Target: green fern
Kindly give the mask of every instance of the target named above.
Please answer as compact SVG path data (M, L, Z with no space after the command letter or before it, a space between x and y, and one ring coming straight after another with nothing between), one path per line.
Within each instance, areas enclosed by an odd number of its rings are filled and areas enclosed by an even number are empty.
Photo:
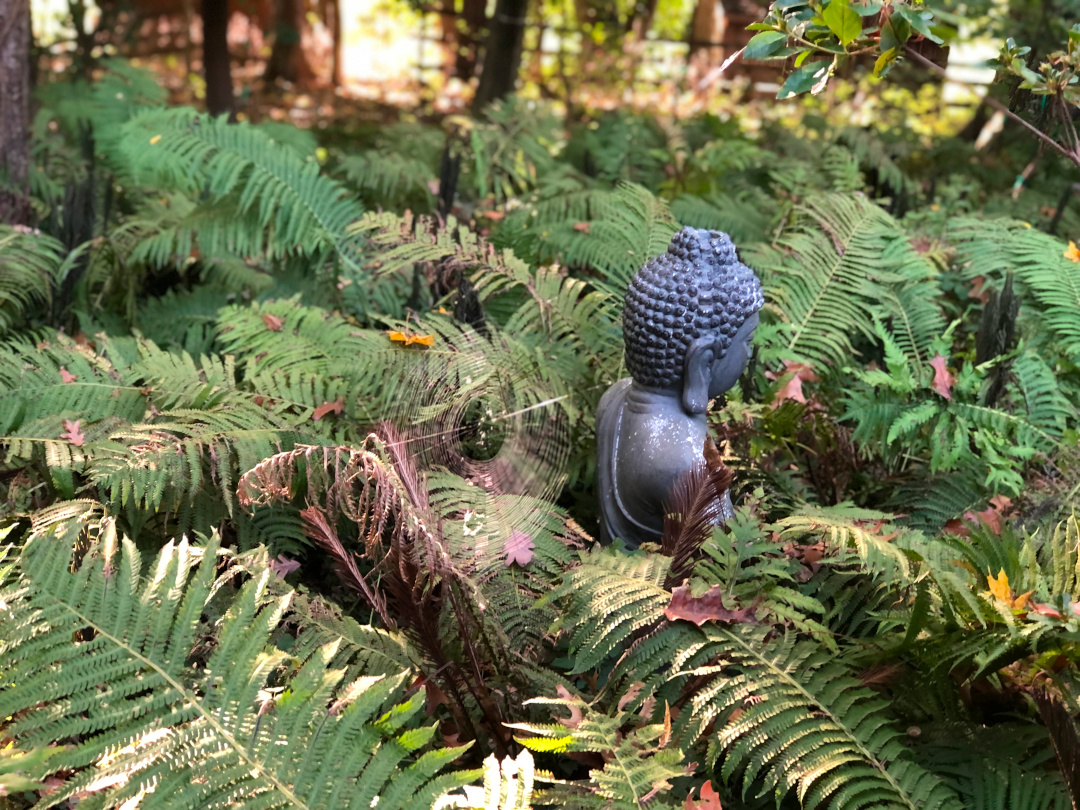
M291 594L274 595L266 567L233 592L215 578L219 554L216 540L199 549L185 542L167 544L144 576L139 551L106 520L100 543L71 571L70 560L81 525L68 523L57 536L32 536L19 557L19 580L2 592L10 631L0 643L4 663L0 669L5 736L28 748L67 745L31 772L35 779L62 772L72 774L37 806L54 807L79 793L88 807L113 807L128 801L144 807L206 806L227 793L232 807L367 807L378 797L380 806L403 807L416 801L431 803L446 790L476 779L478 772L438 773L464 749L434 749L424 752L436 729L415 722L424 702L421 692L400 705L404 676L372 676L345 683L343 670L330 668L339 645L329 644L294 662L268 643L290 608ZM217 642L209 653L197 650L205 610L216 593L226 611L210 610Z
M764 273L763 282L786 327L779 350L788 359L804 359L823 366L843 366L854 354L853 337L872 334L873 319L883 283L892 282L908 258L903 251L910 251L903 232L891 217L865 198L833 194L812 197L798 207L796 225L777 241L781 253L761 252L752 266ZM885 261L891 246L901 241L904 245L899 253L893 246L893 261Z
M1003 219L991 220L961 218L951 223L946 235L956 248L958 260L968 277L983 275L999 282L1013 272L1023 291L1028 292L1041 313L1040 325L1049 330L1074 359L1080 354L1080 265L1064 256L1066 244L1057 239L1016 220Z
M195 199L204 194L208 201L178 224L172 235L174 251L183 257L196 237L201 251L210 255L224 255L281 257L294 252L317 257L329 252L347 267L357 262L357 246L347 233L347 227L360 217L360 210L338 183L321 174L317 163L303 160L293 148L282 145L257 128L206 117L188 108L141 112L125 125L121 148L138 182L185 193Z
M60 278L62 263L67 253L59 242L45 235L25 232L3 225L0 229L0 335L7 333L15 323L21 321L35 309L51 303L53 292Z
M517 737L518 741L533 751L549 753L576 752L593 752L602 754L607 762L605 767L591 770L588 782L583 784L560 782L541 792L538 799L578 807L612 808L635 810L644 806L672 806L661 796L671 789L671 780L683 774L683 752L671 746L670 724L641 725L625 734L620 730L630 720L624 713L611 717L590 711L581 700L534 698L527 702L531 705L568 707L576 713L584 713L583 719L566 721L561 724L511 724L510 728L537 736Z

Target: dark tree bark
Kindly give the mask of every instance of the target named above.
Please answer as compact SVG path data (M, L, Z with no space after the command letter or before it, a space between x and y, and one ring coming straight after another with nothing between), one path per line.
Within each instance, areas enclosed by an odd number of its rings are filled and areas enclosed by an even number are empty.
M203 46L203 68L206 85L206 101L208 111L214 115L234 113L234 100L227 37L229 10L227 0L202 0Z
M30 121L30 0L0 0L0 223L29 225L30 203L28 192Z
M482 33L487 24L486 11L486 0L463 0L461 15L449 13L443 14L444 37L451 52L454 75L467 82L475 75ZM444 0L444 6L452 10L455 3Z
M275 12L274 38L265 76L268 82L279 78L292 83L306 83L312 79L313 73L302 47L302 33L306 8L305 0L276 0L274 4Z
M521 63L525 23L529 0L497 0L495 11L490 23L479 84L473 103L473 112L478 113L491 103L508 95L514 91Z
M333 40L333 46L331 72L331 82L334 87L340 87L343 83L342 60L343 30L343 24L340 5L340 0L326 0L326 17L331 29Z

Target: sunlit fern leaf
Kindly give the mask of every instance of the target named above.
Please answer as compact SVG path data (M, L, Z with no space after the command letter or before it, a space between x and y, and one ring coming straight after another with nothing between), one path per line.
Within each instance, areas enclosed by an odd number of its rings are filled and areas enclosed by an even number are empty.
M51 418L57 427L56 436L62 431L62 418L101 420L112 416L126 421L140 418L146 410L146 401L138 386L121 376L105 351L96 351L59 333L43 331L35 338L11 340L0 348L0 435L18 430L26 424Z
M891 242L907 238L895 221L868 199L856 195L825 194L809 197L799 208L795 223L777 242L785 253L761 252L754 266L762 275L768 298L773 301L790 327L783 349L792 359L801 358L826 366L849 363L854 352L851 340L854 335L871 333L874 308L880 298L879 286L882 280L893 278L899 262L883 262L882 257Z
M496 203L501 203L536 186L541 177L559 171L561 166L555 161L552 150L560 136L558 119L554 116L550 107L530 100L511 96L485 107L481 118L461 127L456 136L463 149L461 189L468 189L472 196L481 201L493 196Z
M612 679L624 690L635 682L647 682L661 694L669 694L656 675L674 686L695 678L696 684L687 703L673 723L676 744L687 747L706 734L713 759L722 759L724 779L736 779L746 790L772 791L778 800L794 790L806 807L875 808L960 807L938 780L908 760L900 735L892 728L884 704L854 678L851 669L828 648L792 634L774 636L775 628L736 624L695 627L683 622L660 625L628 647ZM661 621L671 593L649 582L649 557L607 557L607 552L584 559L582 568L568 573L562 592L570 596L566 626L571 635L570 647L579 671L620 649L636 627L645 630Z
M733 192L716 191L707 195L683 194L671 201L671 212L679 222L693 227L717 230L728 233L737 245L747 242L767 242L770 222L768 212L772 203L768 196L756 188Z
M534 782L537 775L533 758L527 749L523 749L516 758L506 757L501 762L491 755L484 761L484 786L467 786L459 793L448 794L439 798L431 810L446 810L450 808L490 808L494 810L531 810Z
M9 226L0 226L0 335L4 335L14 323L21 321L35 310L50 303L66 252L58 241L44 234L18 230Z
M592 218L584 223L569 223L551 229L548 242L562 262L572 267L589 267L598 277L593 281L599 288L620 298L624 295L632 276L649 259L665 252L678 227L666 204L641 186L630 183L620 183L615 190L593 200L590 213Z
M956 247L958 260L968 277L984 276L1000 284L1008 273L1014 273L1025 300L1037 306L1041 314L1038 326L1047 328L1074 358L1080 357L1080 264L1065 257L1066 243L1016 220L959 218L951 222L945 237Z
M32 774L39 779L63 772L63 781L37 806L54 807L79 794L87 808L115 807L128 802L145 808L212 805L227 793L231 807L369 808L378 796L379 807L424 806L446 791L479 778L479 772L438 773L463 750L429 748L437 727L424 724L422 691L401 704L404 675L362 677L348 684L343 670L330 667L339 645L324 645L283 672L276 684L269 679L289 658L269 643L288 611L292 595L274 596L268 589L269 569L256 570L236 592L215 581L219 552L215 540L202 549L184 542L167 544L145 573L135 545L111 532L74 572L68 565L80 526L72 523L60 536L31 538L19 557L19 580L2 591L10 632L3 638L0 701L5 735L22 747L66 746ZM216 642L202 661L193 658L208 601L217 593L227 611L210 610Z
M589 221L595 203L602 200L609 192L606 188L600 189L583 177L562 173L541 177L538 189L519 199L519 205L508 211L506 218L497 223L491 240L497 247L512 249L515 255L533 265L552 263L557 257L558 250L547 242L551 230Z
M543 790L537 798L573 807L633 810L646 806L672 789L671 780L684 773L683 752L672 744L670 729L663 724L643 725L623 734L622 729L632 718L621 712L614 716L606 716L590 709L581 700L535 698L526 702L530 705L568 708L583 715L581 722L564 724L509 724L512 729L533 736L516 736L517 740L531 750L538 752L594 752L603 755L606 765L590 771L588 781L576 782L560 781Z
M212 255L265 255L273 258L296 252L315 257L330 251L343 265L355 265L357 246L345 231L360 215L360 209L337 182L321 174L317 161L303 159L292 148L279 144L263 132L247 124L231 124L224 118L213 119L186 108L141 112L125 126L121 147L131 164L133 174L140 182L168 190L176 189L198 199L202 194L213 209L213 216L200 216L197 209L178 229L176 238L194 233L202 252Z
M618 554L608 550L596 550L583 557L583 565L567 571L560 586L552 593L551 598L570 596L571 612L564 620L571 629L570 645L574 655L573 673L585 672L596 666L606 658L621 651L621 646L629 641L637 631L644 629L662 617L663 610L670 600L670 592L663 587L670 562L669 558L658 555L634 555ZM602 621L596 621L597 616L605 617Z

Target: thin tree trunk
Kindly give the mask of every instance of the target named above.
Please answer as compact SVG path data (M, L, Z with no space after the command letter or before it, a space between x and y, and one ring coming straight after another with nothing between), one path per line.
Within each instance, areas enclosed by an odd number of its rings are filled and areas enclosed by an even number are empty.
M0 0L0 223L27 225L30 218L30 203L28 190L30 127L30 0Z
M343 24L340 0L327 0L326 7L327 22L331 24L333 43L331 70L331 82L334 87L340 87L343 83L342 47L343 43Z
M202 0L203 46L203 67L206 86L206 101L208 111L214 115L234 113L234 102L227 34L229 16L228 3L223 0Z
M491 103L508 95L514 91L522 58L523 38L529 0L497 0L495 12L490 24L479 85L473 103L473 112L478 113Z
M304 18L306 3L302 0L275 0L275 11L274 39L266 73L266 79L271 82L279 78L294 84L309 81L313 74L302 48Z

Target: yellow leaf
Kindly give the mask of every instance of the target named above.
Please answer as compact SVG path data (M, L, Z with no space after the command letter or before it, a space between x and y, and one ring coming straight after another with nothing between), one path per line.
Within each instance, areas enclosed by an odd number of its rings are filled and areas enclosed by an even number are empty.
M159 134L152 137L149 142L153 145L161 141L163 136Z
M1033 591L1029 591L1016 597L1012 605L1015 610L1024 610L1027 604L1029 599L1033 593Z
M1070 240L1068 248L1063 255L1066 258L1074 262L1080 262L1080 250L1074 241Z
M406 346L415 344L429 347L434 345L434 335L414 335L399 331L391 331L386 332L391 341L402 342Z
M988 574L988 582L991 594L996 598L1004 602L1008 605L1012 605L1011 591L1007 575L1001 568L997 579Z

